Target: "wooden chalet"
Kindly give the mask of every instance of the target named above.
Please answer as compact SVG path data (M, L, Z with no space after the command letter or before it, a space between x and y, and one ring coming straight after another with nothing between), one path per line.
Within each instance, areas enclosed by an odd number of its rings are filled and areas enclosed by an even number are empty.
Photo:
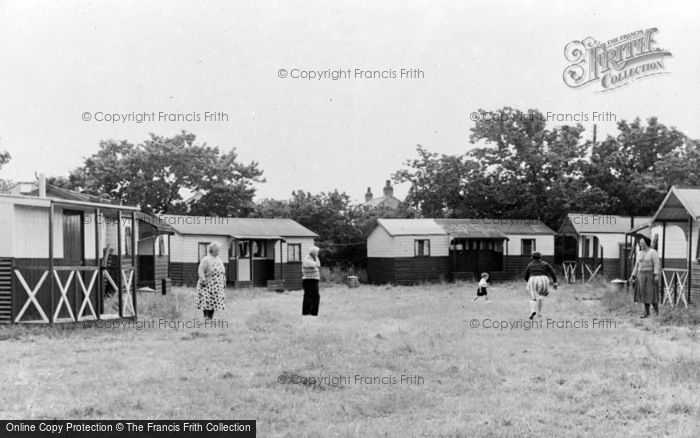
M589 281L593 278L619 278L624 276L626 272L631 270L628 265L630 246L626 239L626 235L629 229L637 225L649 222L650 217L636 217L613 215L572 213L567 215L557 233L556 243L555 260L556 265L563 268L565 275L569 281L584 280Z
M663 303L670 302L675 305L682 304L700 303L700 188L679 188L674 186L668 193L652 218L645 223L627 231L630 236L642 234L652 239L652 246L657 249L661 261L663 276Z
M301 262L319 235L290 219L234 218L166 215L161 217L175 232L170 238L170 271L173 283L177 285L195 285L198 279L197 272L200 259L207 255L209 244L217 242L221 249L220 256L224 261L227 274L227 283L235 287L264 286L274 290L291 289L301 289Z
M134 317L138 314L135 279L138 263L135 249L137 244L135 230L138 212L136 207L120 205L99 197L90 196L46 184L41 175L36 190L19 194L0 194L0 318L0 322L13 323L51 323Z
M377 225L367 239L368 271L368 282L377 284L386 283L411 284L426 281L466 279L477 279L482 272L488 272L493 280L516 278L522 275L526 266L531 260L531 254L538 250L546 261L553 262L555 232L538 220L524 219L491 220L487 219L378 219Z

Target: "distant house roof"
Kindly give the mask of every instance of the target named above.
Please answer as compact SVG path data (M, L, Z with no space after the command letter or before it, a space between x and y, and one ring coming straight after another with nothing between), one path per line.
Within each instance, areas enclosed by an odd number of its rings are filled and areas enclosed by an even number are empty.
M603 234L607 233L620 234L626 234L632 226L637 226L648 222L652 219L647 216L632 217L628 216L597 214L569 213L559 229L559 234Z
M662 202L652 221L680 221L687 220L690 215L695 220L700 219L700 188L678 188L673 186Z
M158 218L169 225L179 234L198 235L220 235L238 238L259 239L266 239L290 237L318 237L317 234L291 219L238 218L191 216L169 215L162 215Z
M537 219L504 219L500 220L482 219L378 219L378 223L392 236L401 235L448 235L454 238L488 238L505 239L509 235L552 235L556 233Z
M385 196L377 197L365 202L365 205L373 207L385 206L395 208L402 202L398 199L392 195L390 196Z

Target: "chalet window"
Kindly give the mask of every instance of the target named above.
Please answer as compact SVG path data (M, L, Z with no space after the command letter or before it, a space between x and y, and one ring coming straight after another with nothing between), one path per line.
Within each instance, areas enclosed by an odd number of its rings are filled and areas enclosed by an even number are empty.
M125 242L124 243L124 255L128 255L127 256L132 254L132 230L131 226L126 226L124 229Z
M208 248L210 244L210 242L199 242L198 245L198 258L200 261L205 257L208 255Z
M421 256L430 256L430 240L426 239L419 240L414 240L414 256L418 257Z
M301 262L301 244L288 244L287 246L287 250L288 254L287 259L288 262Z
M258 258L265 258L267 255L266 246L266 242L263 240L256 240L252 242L253 244L253 257Z
M159 256L163 256L167 254L165 244L165 236L162 236L162 235L157 237L157 241L158 245L157 246L158 250L158 254Z
M503 251L503 241L495 241L494 244L494 251L502 253Z
M239 241L238 244L238 257L241 258L249 258L250 254L250 249L249 242L247 241Z
M521 243L521 247L522 251L521 252L522 255L530 255L534 252L536 251L536 243L535 239L522 239Z

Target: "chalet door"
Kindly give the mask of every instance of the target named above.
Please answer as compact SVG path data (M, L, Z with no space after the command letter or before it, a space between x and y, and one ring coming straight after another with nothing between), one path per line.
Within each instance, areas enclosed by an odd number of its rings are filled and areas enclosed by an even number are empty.
M237 272L237 280L240 282L247 282L251 281L251 250L250 246L249 241L239 241L238 244Z
M83 213L79 211L64 210L63 215L63 247L64 251L63 258L63 264L69 266L84 266L84 240Z
M231 240L229 244L228 257L227 280L229 282L235 282L237 279L237 240Z

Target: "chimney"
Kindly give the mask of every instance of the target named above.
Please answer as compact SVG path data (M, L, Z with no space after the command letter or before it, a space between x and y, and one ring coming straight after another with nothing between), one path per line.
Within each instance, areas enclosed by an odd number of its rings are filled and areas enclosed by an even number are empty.
M369 186L365 195L365 202L367 202L371 201L374 197L371 191L371 189Z
M386 185L383 190L384 194L384 196L389 197L393 196L393 188L391 185L390 180L386 180Z
M45 174L41 173L38 176L38 193L39 197L45 198L46 196L46 179Z

